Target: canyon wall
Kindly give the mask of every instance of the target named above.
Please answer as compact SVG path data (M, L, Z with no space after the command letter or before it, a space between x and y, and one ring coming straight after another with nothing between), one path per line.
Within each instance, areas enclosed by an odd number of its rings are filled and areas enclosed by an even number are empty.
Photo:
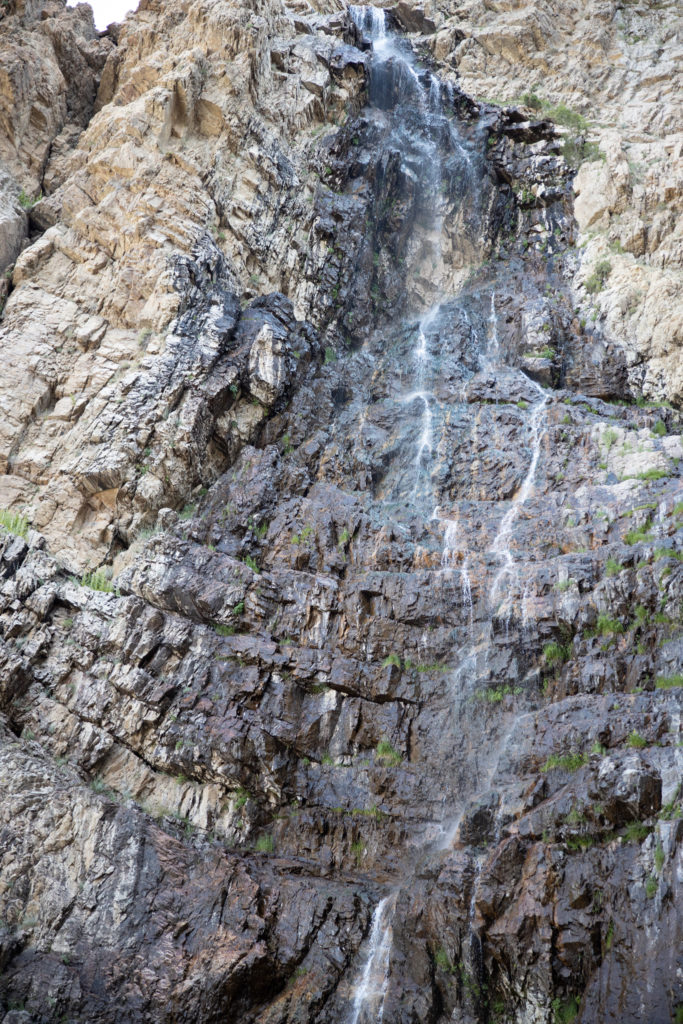
M124 24L96 33L88 5L67 9L63 0L7 0L0 8L0 634L0 1020L313 1024L664 1022L681 1020L681 694L683 654L681 142L675 3L439 2L353 9L331 0L144 0Z

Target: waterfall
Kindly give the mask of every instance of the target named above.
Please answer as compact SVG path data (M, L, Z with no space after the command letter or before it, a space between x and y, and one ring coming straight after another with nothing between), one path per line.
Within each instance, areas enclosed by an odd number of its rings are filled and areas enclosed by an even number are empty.
M444 298L444 211L448 204L442 197L442 177L455 175L465 193L459 198L476 236L482 202L475 186L476 157L444 110L444 102L452 107L455 92L449 83L444 88L436 76L419 71L406 44L388 30L385 11L369 7L351 7L352 20L372 43L369 115L386 131L392 156L399 154L403 173L414 186L417 211L411 237L414 262L405 278L407 299L414 316L403 337L413 345L405 350L399 392L391 398L402 411L397 481L389 492L393 505L439 525L443 533L439 573L456 581L467 632L445 687L444 741L462 725L475 733L476 699L477 682L488 678L495 606L505 585L514 578L513 531L520 510L533 491L541 449L547 398L541 386L531 383L539 395L528 416L531 456L526 476L484 554L498 567L491 584L482 588L483 598L476 605L489 611L477 634L472 593L472 544L460 535L458 512L437 504L434 457L446 417L439 363L442 340L449 327L444 311L454 306L453 299ZM348 1024L377 1024L383 1020L391 976L391 959L399 889L393 889L375 908L344 1017ZM456 808L450 807L416 853L416 864L449 855L457 838L469 796L485 792L491 786L518 719L508 716L495 733L476 745L469 766L468 791L461 795ZM487 337L486 352L476 351L480 368L495 378L502 368L496 289L483 295L485 312L472 318L463 304L462 317L470 343ZM473 927L477 877L482 865L476 862L468 920L471 956L478 972L481 949ZM408 536L408 529L398 524L398 533ZM403 884L410 884L409 870Z

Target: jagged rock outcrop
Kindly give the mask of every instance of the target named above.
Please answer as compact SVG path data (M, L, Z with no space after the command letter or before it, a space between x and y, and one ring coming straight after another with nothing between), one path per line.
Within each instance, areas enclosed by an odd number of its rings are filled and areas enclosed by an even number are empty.
M10 207L21 235L0 330L0 780L0 1020L7 1024L65 1020L365 1024L369 1021L500 1024L676 1020L681 1011L681 691L683 655L683 433L674 303L677 192L666 167L641 197L620 163L636 105L649 103L647 152L676 152L674 110L649 43L637 47L631 66L602 73L625 23L660 24L657 7L407 4L364 15L330 3L149 0L112 34L95 34L87 7L11 2L0 21L0 44L11 56L37 38L26 107L11 108L16 125L46 103L40 133L0 151L10 190L45 194L27 213ZM599 106L618 122L600 135L607 161L576 163L593 152L549 111L485 102L493 83L508 101L536 87L548 101ZM648 219L659 201L666 203L642 253L623 243L588 299L584 280L614 232ZM651 282L640 312L623 306L634 273ZM658 65L674 57L665 24Z

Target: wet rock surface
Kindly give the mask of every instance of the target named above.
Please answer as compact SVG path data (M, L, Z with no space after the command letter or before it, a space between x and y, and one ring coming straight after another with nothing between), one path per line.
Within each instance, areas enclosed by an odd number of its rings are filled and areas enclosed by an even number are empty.
M583 321L572 287L578 264L570 162L555 124L477 101L427 68L397 29L432 34L443 16L430 8L320 13L267 4L257 13L229 5L149 5L105 43L110 49L88 138L45 201L53 223L18 259L3 327L4 351L17 353L5 376L0 554L0 1005L5 1021L390 1022L673 1021L680 1006L681 694L683 651L683 427L679 411L635 396L622 348L597 323ZM144 188L146 214L129 232L113 206ZM108 196L112 148L133 123L139 133L116 155L117 199ZM138 63L160 40L187 61ZM283 100L279 125L263 104Z

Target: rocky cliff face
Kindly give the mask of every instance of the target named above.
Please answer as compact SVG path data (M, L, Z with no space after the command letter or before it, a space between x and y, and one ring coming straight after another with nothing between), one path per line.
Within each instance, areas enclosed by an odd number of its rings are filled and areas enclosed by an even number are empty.
M681 1018L681 693L683 653L683 523L680 325L680 144L675 103L673 4L400 4L385 11L305 2L145 1L125 25L99 37L86 6L9 0L0 15L4 312L0 329L0 779L0 1018L7 1024L41 1021L233 1021L269 1024L667 1022Z

